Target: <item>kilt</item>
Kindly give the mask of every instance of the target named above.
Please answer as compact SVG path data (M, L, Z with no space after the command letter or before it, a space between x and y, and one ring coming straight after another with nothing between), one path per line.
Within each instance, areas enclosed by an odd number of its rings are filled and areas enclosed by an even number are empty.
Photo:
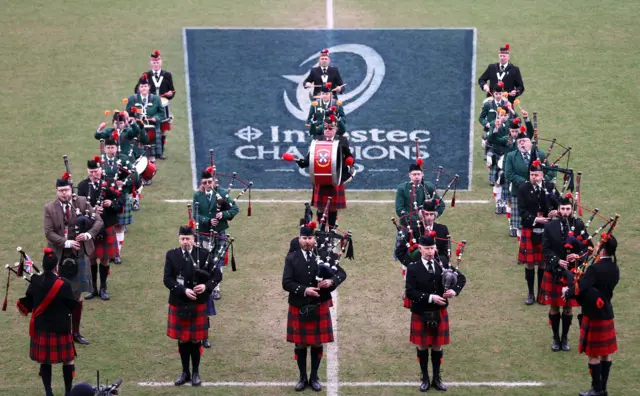
M319 318L317 321L302 321L300 317L300 312L299 308L289 304L287 326L287 342L306 345L328 343L334 341L332 323L329 302L325 301L320 303L318 308Z
M122 212L118 214L117 219L119 225L128 225L133 223L132 199L131 195L127 193L126 196L126 203L124 207Z
M89 292L93 291L91 279L90 258L85 254L83 254L75 260L78 266L78 271L77 275L73 278L67 279L70 283L73 293L76 294L84 292Z
M166 333L168 337L182 341L190 341L194 342L201 341L208 337L209 321L206 312L207 308L207 304L196 304L196 316L191 319L182 319L177 316L177 307L169 304L168 311L167 331Z
M450 344L449 323L447 308L440 309L441 320L437 329L431 329L425 328L424 324L421 319L420 315L412 313L411 321L410 342L419 346L430 345L446 345Z
M100 238L94 240L95 251L91 258L91 261L94 262L98 259L104 264L108 264L110 259L115 258L118 254L118 242L116 236L115 229L114 225L105 229L105 235Z
M30 337L30 349L29 354L31 359L41 364L48 364L67 363L73 361L77 355L72 335L71 333L60 334L56 333L40 331L36 331L35 336Z
M538 302L545 305L552 305L560 307L562 306L575 307L579 306L579 304L574 298L567 301L562 299L562 289L563 285L560 281L560 279L556 279L556 283L554 284L554 276L549 272L545 272L543 280L541 285L541 289Z
M519 213L518 203L517 190L515 193L509 194L511 201L511 215L510 219L511 223L511 228L520 229L521 227L521 219Z
M339 186L323 185L314 185L311 206L323 211L330 196L333 198L329 207L329 211L335 211L346 208L346 198L344 185L340 184Z
M492 164L489 168L489 179L491 184L495 184L497 181L497 177L499 170L497 163L496 157L494 155L494 158L492 162Z
M509 191L508 184L508 183L504 182L506 183L502 184L502 188L501 193L503 202L505 202L511 200L512 200L512 198Z
M614 353L617 349L616 333L613 319L607 320L591 319L583 314L580 327L580 341L578 347L579 353L584 353L588 356L604 356Z
M521 229L520 246L518 257L518 262L523 263L537 265L540 269L545 268L545 261L542 248L542 240L536 244L532 240L533 229L523 228Z
M162 132L169 131L171 130L171 122L169 121L165 122L162 122L160 128Z

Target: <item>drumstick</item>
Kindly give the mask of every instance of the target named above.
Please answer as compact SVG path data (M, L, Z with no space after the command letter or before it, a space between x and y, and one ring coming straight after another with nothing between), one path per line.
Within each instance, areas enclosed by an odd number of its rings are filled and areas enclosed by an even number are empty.
M159 96L161 97L165 97L166 95L173 94L176 92L174 91L169 91L161 95Z
M333 89L332 91L335 91L342 88L347 85L346 83Z

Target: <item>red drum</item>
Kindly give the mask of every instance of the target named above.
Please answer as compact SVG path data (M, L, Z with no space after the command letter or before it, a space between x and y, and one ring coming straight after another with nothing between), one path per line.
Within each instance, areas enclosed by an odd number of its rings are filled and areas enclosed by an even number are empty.
M135 169L142 179L147 180L151 180L156 173L157 168L156 164L151 162L145 157L141 155L138 159L134 165Z
M309 157L312 162L309 167L311 180L314 185L324 185L337 186L341 183L342 163L343 159L338 150L339 141L331 141L313 140L311 144Z
M156 129L155 125L151 124L147 124L149 125L144 125L144 127L148 137L148 142L149 140L150 144L155 144L156 138Z

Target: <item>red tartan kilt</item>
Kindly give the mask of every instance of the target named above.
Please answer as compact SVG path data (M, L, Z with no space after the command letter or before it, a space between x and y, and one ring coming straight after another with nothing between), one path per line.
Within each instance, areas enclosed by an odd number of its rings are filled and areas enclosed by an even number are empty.
M554 286L553 280L553 276L550 272L545 272L541 287L540 295L538 302L545 305L551 305L559 307L564 306L576 307L580 305L574 298L567 301L563 300L562 295L562 289L563 285L558 278Z
M329 308L330 304L326 301L319 304L319 319L316 321L301 321L299 308L289 304L287 326L287 335L286 340L293 343L310 345L328 343L334 341L331 316Z
M148 128L147 130L146 128L146 133L147 133L150 144L155 144L156 135L156 131L155 128Z
M166 333L168 337L182 341L189 341L196 342L201 341L208 337L209 323L207 312L207 303L196 304L196 314L194 318L190 319L182 319L177 316L177 306L169 305L168 312L167 332Z
M314 187L311 205L312 206L320 210L324 210L329 197L333 198L329 207L329 211L335 211L346 208L346 198L344 185L340 184L339 186L323 185L314 185Z
M171 123L169 122L163 122L160 127L161 131L170 131L171 129Z
M30 358L35 361L41 364L47 364L68 363L74 360L77 355L71 333L60 334L56 333L36 331L35 337L31 337L30 344Z
M518 261L522 263L538 265L540 269L545 267L545 261L542 248L542 240L538 243L534 243L532 240L533 229L523 228L521 229L520 246L518 257Z
M421 346L428 345L446 345L450 344L449 323L447 308L441 308L440 313L441 320L437 329L431 329L425 328L424 324L421 320L420 315L412 313L411 323L410 340L411 343Z
M411 300L407 297L405 296L403 299L403 307L409 309L411 308Z
M588 356L603 356L611 354L617 351L617 345L616 332L613 319L607 320L591 319L583 315L580 330L580 340L578 348L579 353L584 353Z
M93 254L91 258L93 262L97 259L100 259L103 264L108 264L110 259L114 259L118 254L118 244L114 225L105 229L106 235L99 239L94 239L94 245L95 249Z

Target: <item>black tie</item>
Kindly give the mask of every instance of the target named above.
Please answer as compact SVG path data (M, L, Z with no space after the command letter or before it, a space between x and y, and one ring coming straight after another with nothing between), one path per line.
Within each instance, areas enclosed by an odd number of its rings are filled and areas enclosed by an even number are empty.
M434 271L433 266L433 262L434 261L430 260L427 262L428 266L428 271L429 273L433 273Z
M156 72L155 75L156 78L159 78L160 74L159 76L159 72Z
M503 65L500 66L500 71L503 72L504 72L505 66Z
M325 68L323 68L322 71L323 74L327 74L327 69Z

